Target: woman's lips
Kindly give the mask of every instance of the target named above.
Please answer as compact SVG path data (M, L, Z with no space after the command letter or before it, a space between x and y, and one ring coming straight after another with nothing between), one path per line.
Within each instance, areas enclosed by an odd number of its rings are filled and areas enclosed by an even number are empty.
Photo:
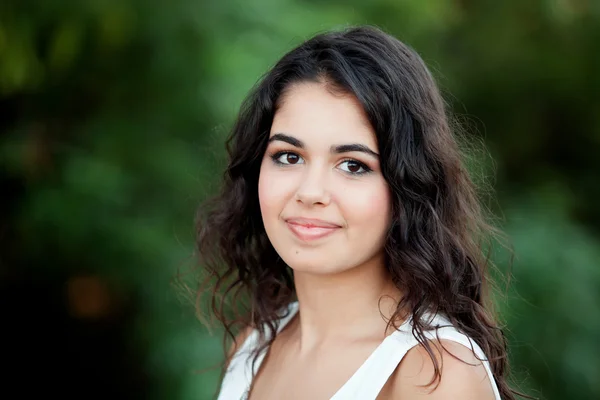
M323 238L332 234L342 227L338 225L319 220L295 219L288 219L286 222L288 227L300 240L307 241L311 241Z

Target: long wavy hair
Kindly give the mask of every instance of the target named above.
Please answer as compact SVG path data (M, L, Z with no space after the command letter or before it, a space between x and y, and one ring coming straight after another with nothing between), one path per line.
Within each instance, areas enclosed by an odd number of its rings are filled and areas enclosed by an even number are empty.
M434 380L441 378L441 368L423 331L433 328L427 325L425 313L441 313L448 317L454 326L474 340L484 350L503 400L516 398L507 383L507 353L504 335L490 307L487 272L490 262L486 249L494 230L486 221L475 187L464 165L461 150L451 126L444 101L430 72L418 54L400 41L374 27L355 27L317 35L286 54L257 84L244 102L227 143L229 159L220 194L202 206L197 219L197 246L203 271L208 274L198 292L199 299L210 289L210 312L225 327L225 340L233 337L238 328L249 327L258 330L261 344L255 351L255 356L273 342L281 313L296 297L291 269L280 258L267 237L259 208L258 181L261 162L266 149L271 125L282 95L292 84L300 82L320 82L335 91L352 95L360 102L376 134L382 173L391 191L393 215L385 244L385 263L392 280L403 295L390 322L411 316L415 336L428 352L435 366Z

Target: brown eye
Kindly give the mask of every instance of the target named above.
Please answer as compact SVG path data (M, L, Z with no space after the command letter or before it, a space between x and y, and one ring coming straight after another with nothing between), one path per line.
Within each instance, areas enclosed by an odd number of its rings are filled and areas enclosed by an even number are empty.
M371 169L364 164L358 161L354 160L345 160L340 164L339 168L344 171L352 175L361 175L366 173L371 172Z
M348 161L347 166L348 170L353 173L355 173L360 172L360 171L362 167L357 163L352 161Z
M294 164L298 163L299 159L299 156L295 154L291 153L288 153L285 155L286 161L289 164Z
M273 155L272 158L275 163L281 165L290 165L303 164L304 160L298 154L291 152L280 152Z

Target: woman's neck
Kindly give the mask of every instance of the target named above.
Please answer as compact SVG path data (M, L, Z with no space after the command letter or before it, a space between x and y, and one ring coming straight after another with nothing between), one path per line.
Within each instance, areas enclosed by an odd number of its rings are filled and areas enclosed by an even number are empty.
M362 265L334 275L323 275L294 272L295 286L299 302L298 335L301 351L305 350L309 351L331 340L336 341L342 338L358 338L381 334L382 340L385 335L387 322L395 310L401 295L393 284L383 262L383 256L379 256Z

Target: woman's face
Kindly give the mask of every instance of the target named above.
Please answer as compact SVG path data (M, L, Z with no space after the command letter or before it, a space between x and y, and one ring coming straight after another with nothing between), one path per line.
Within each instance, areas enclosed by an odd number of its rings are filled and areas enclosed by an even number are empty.
M375 134L360 105L352 95L333 95L321 83L300 83L288 88L274 117L268 146L261 164L259 183L259 197L262 216L267 235L278 254L295 271L322 274L342 272L373 260L383 260L383 247L390 218L390 196L387 184L381 173Z

